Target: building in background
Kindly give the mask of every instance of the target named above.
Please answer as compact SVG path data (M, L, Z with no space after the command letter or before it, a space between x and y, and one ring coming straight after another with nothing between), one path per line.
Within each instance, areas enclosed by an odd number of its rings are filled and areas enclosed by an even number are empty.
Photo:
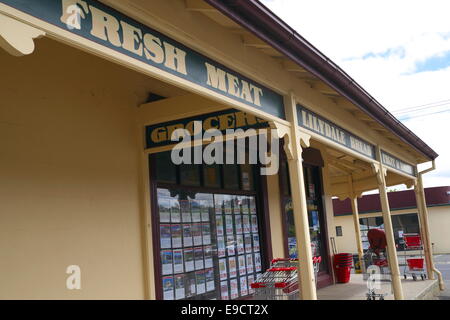
M429 217L430 234L433 247L433 252L437 254L450 254L450 238L447 236L450 229L450 186L445 187L434 187L425 189L425 194ZM391 210L395 241L398 246L398 250L403 251L403 242L402 237L404 233L420 233L418 211L415 196L413 189L404 191L388 192L389 203ZM355 239L355 232L352 217L352 211L350 200L341 201L333 198L334 220L336 231L336 241L338 248L341 252L346 252L357 253L357 245ZM361 235L364 249L368 249L368 244L366 235L368 230L372 228L384 228L383 219L381 211L379 195L376 194L362 196L358 201Z

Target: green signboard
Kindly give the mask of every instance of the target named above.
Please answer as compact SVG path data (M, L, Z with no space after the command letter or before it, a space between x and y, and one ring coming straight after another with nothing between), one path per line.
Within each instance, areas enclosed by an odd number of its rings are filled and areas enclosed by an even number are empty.
M227 130L233 130L240 129L245 130L253 128L254 129L265 128L269 127L269 123L262 119L235 109L229 109L221 111L195 116L146 126L146 149L165 146L179 143L178 139L174 141L171 140L173 132L178 129L186 129L194 137L194 122L201 122L202 126L201 137L207 129L216 129L225 134Z
M376 159L375 146L369 143L335 124L298 104L297 106L298 124L301 127L305 128L330 140L359 153L372 159Z
M285 119L283 99L281 95L254 81L172 39L153 29L97 1L88 0L0 0L0 2L60 28L152 66L226 97L259 109L281 119ZM148 1L149 7L152 1Z

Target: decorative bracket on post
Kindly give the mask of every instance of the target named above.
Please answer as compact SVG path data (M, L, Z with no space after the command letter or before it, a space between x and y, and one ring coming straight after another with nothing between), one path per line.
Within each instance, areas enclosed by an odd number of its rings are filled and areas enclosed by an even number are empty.
M385 183L384 178L387 174L387 169L382 166L381 164L375 163L371 163L373 171L375 174L379 185L384 185Z
M278 138L283 139L284 141L284 145L283 147L286 154L287 158L291 160L294 159L294 154L291 143L291 129L290 127L283 124L281 124L277 122L271 122L270 124L271 128L277 131Z
M0 14L0 47L9 53L14 56L22 56L32 54L35 48L34 39L39 38L45 36L45 32L2 14Z

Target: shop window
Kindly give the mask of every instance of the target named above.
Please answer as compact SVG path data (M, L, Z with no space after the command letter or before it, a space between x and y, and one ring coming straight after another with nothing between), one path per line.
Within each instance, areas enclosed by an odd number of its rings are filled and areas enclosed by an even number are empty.
M222 184L221 174L221 170L220 165L204 165L203 168L203 173L204 185L205 187L216 188L221 188Z
M252 165L248 164L241 164L240 167L241 185L243 190L249 191L250 190L254 190L253 172L253 168Z
M239 167L236 165L225 164L224 166L223 164L223 173L224 187L225 189L234 190L238 190L239 188Z
M169 151L167 152L158 153L158 154L156 158L155 164L158 169L159 170L155 170L156 174L156 178L159 182L168 183L176 183L176 167L171 160L171 152Z
M180 182L182 185L191 186L199 186L201 185L200 174L200 165L190 164L181 164L180 167Z
M340 237L343 236L342 227L343 226L336 226L336 236Z

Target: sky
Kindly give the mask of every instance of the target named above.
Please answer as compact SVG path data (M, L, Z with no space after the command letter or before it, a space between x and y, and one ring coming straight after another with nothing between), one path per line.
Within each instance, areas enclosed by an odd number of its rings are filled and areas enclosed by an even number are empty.
M424 175L424 183L425 187L450 185L450 19L450 0L397 0L393 1L381 0L374 1L364 0L316 0L312 1L298 0L261 0L264 4L324 54L338 65L378 101L439 154L436 163L436 170ZM430 167L429 163L418 168Z

